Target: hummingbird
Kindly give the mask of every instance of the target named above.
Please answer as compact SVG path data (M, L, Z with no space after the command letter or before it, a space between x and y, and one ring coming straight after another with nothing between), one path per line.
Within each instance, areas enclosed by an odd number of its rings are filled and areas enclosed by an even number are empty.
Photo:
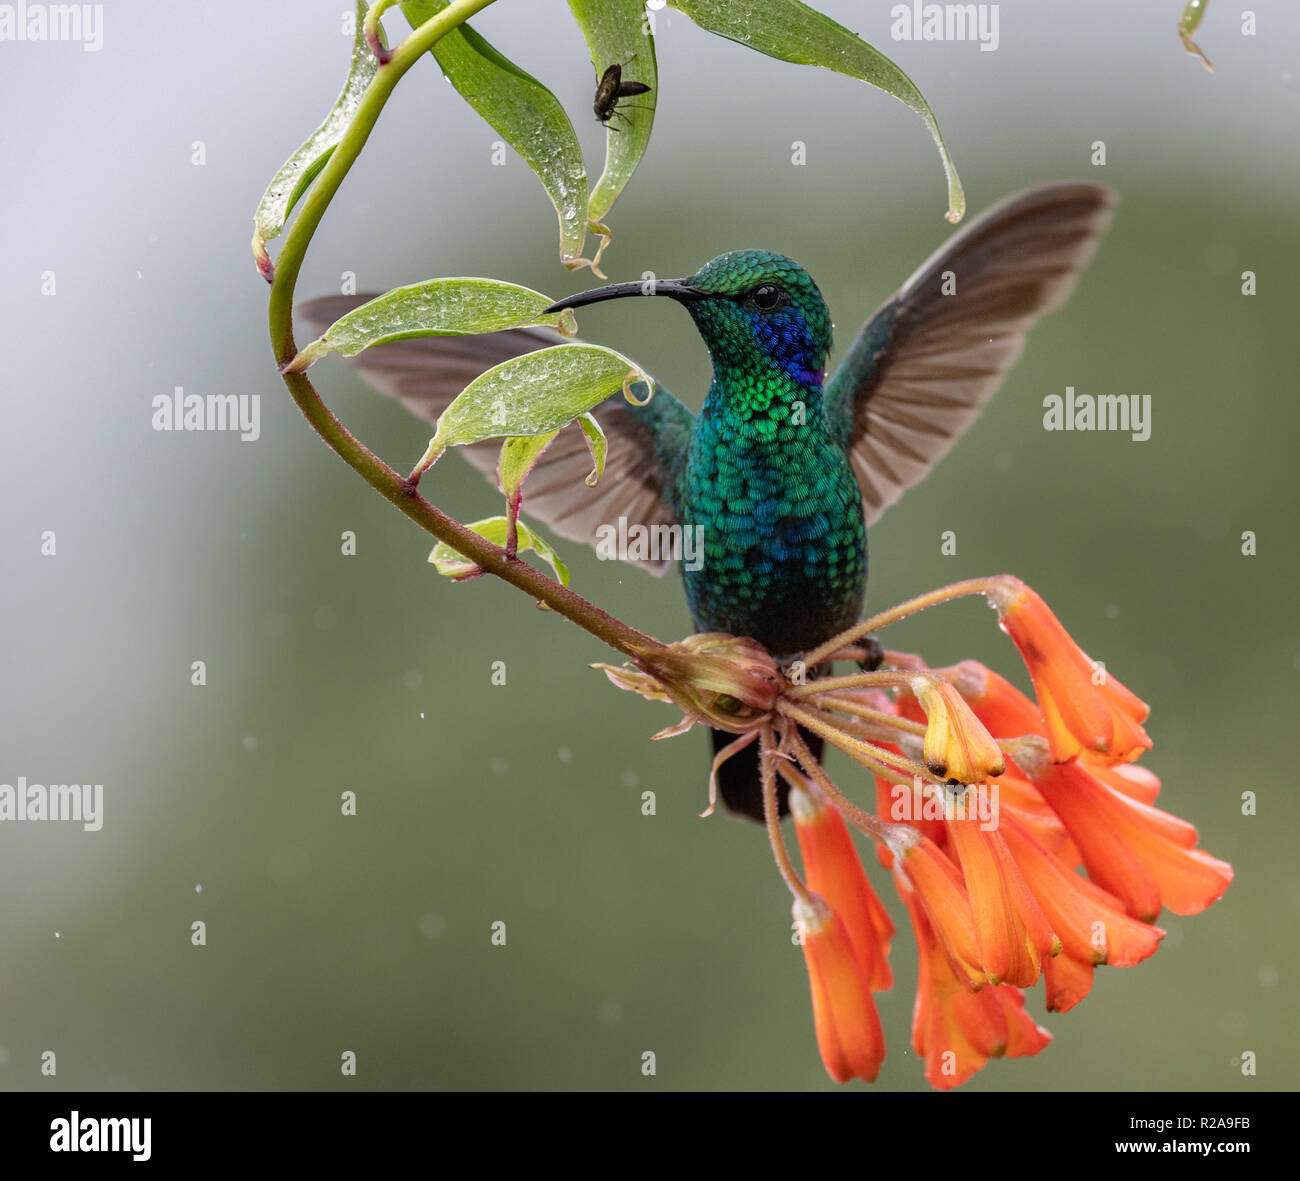
M833 325L826 303L808 271L785 255L754 248L723 253L683 279L615 283L562 298L545 310L551 313L634 296L676 302L690 315L712 360L712 381L697 415L659 383L645 405L632 405L619 393L595 409L609 442L604 475L594 489L585 484L591 460L580 432L562 431L534 468L525 487L525 512L565 538L595 545L602 525L679 526L701 530L704 560L681 564L686 597L695 630L752 637L787 665L861 619L867 590L867 529L908 488L918 483L970 425L1018 358L1033 322L1065 301L1108 225L1115 197L1111 190L1085 183L1057 183L1006 198L950 238L868 319L835 369L828 374ZM550 328L523 328L476 336L413 339L376 346L352 360L370 385L401 400L420 417L433 422L466 383L500 361L565 340ZM720 765L717 784L729 811L763 821L757 751L752 745ZM318 299L299 307L299 316L321 331L369 295ZM474 465L495 479L496 447L461 448ZM661 575L673 562L661 554L638 563ZM710 729L715 753L735 736ZM803 732L815 754L822 748L817 736Z

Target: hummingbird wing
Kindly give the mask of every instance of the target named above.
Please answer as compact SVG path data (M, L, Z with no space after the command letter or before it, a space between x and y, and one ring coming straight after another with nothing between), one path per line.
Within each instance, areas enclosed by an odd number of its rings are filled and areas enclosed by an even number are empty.
M827 410L849 453L863 498L866 523L873 522L910 487L919 482L971 424L1020 355L1028 329L1044 314L1063 303L1108 225L1116 198L1112 191L1092 184L1061 182L1007 198L983 214L932 255L868 321L826 386Z
M599 405L592 411L608 439L605 470L594 488L584 483L593 465L585 437L575 424L563 429L538 460L525 482L523 509L528 518L545 523L557 536L595 546L600 525L639 524L651 528L676 522L676 485L694 420L690 411L664 387L656 383L655 394L643 408L630 405L620 392ZM522 328L481 335L414 338L375 346L347 360L373 389L399 400L417 416L433 423L466 385L494 365L528 352L573 340L547 328ZM326 296L296 305L295 318L318 336L345 313L374 297L373 293L353 296ZM500 444L498 440L456 449L495 485ZM629 559L660 576L672 562Z

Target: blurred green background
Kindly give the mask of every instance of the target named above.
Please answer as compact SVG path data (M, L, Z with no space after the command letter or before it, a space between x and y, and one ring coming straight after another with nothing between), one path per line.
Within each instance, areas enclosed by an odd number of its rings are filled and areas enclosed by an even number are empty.
M491 580L449 586L424 563L431 542L320 445L275 378L265 330L266 291L246 246L264 183L332 103L347 67L341 3L106 4L101 52L66 44L0 44L5 460L0 466L0 780L103 782L106 820L98 834L70 825L0 824L0 1088L520 1088L667 1089L831 1088L816 1053L803 959L790 942L790 906L760 829L719 815L704 821L705 736L648 742L676 714L614 690L588 663L610 657L593 639ZM1103 181L1123 196L1113 228L1069 305L1039 326L1004 389L956 450L872 530L869 604L878 608L946 581L1008 569L1044 594L1082 645L1148 701L1163 798L1238 875L1223 900L1193 920L1165 914L1166 945L1141 967L1100 971L1092 996L1064 1017L1028 1004L1056 1041L1036 1059L991 1064L964 1089L1295 1089L1297 1066L1296 682L1296 310L1300 9L1257 2L1259 35L1243 37L1237 8L1212 3L1198 37L1218 70L1211 76L1176 40L1180 2L1001 3L1001 46L890 41L888 5L820 0L823 9L896 58L932 102L976 213L1007 193L1060 177ZM688 273L721 250L757 245L794 255L815 275L837 319L840 344L948 233L939 160L919 121L898 103L851 79L761 58L666 11L657 17L661 87L652 149L614 214L609 279ZM492 133L429 64L405 79L312 247L299 293L337 292L344 271L369 290L440 275L487 274L562 295L593 282L559 268L552 210L520 159L491 167ZM474 24L565 101L597 173L605 134L590 118L592 68L564 0L504 0ZM708 382L707 355L679 308L614 305L583 315L583 334L634 356L694 407ZM680 585L598 561L566 544L576 589L665 640L690 631ZM329 360L315 371L327 400L374 449L400 469L418 458L429 431ZM1009 672L1019 664L984 605L970 600L907 622L888 637L938 663L973 655ZM153 432L150 399L179 385L188 392L261 394L262 438ZM1152 396L1152 438L1042 431L1042 398L1064 388ZM877 1088L926 1089L908 1041L916 954L904 913L870 857L872 877L898 921L895 989L880 1000L890 1051ZM499 512L499 496L463 463L446 460L426 491L463 520ZM358 556L340 556L341 531L357 531ZM341 792L357 793L358 816L340 817ZM207 687L190 686L193 660L207 661ZM56 531L57 557L40 556L42 531ZM339 1075L344 1050L357 1052L357 1077ZM942 531L956 531L958 555L940 556ZM190 946L193 921L207 923L207 947ZM1258 295L1240 294L1242 271L1257 272ZM57 1076L40 1075L43 1051L57 1052Z

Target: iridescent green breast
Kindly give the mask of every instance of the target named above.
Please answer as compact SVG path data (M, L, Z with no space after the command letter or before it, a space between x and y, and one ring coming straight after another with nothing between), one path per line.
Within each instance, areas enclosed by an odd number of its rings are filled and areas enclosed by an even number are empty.
M866 543L860 492L843 448L831 437L821 413L820 390L793 389L784 375L746 380L732 374L722 390L716 382L694 431L678 490L682 524L701 527L703 562L699 570L684 570L686 593L697 630L752 636L779 656L792 656L815 646L859 619L865 591Z

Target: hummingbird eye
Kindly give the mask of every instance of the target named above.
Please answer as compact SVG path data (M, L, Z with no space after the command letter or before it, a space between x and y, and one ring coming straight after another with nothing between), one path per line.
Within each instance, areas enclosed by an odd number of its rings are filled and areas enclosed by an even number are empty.
M763 284L756 288L750 295L749 302L758 310L764 312L772 311L783 303L785 296L783 291L778 287L772 284Z

